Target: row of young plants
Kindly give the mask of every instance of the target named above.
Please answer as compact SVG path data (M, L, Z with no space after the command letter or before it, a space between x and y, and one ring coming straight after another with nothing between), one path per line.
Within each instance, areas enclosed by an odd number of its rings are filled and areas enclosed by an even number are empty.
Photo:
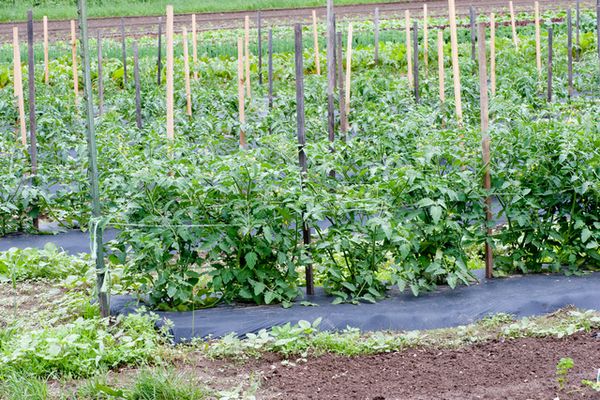
M536 73L533 35L523 37L518 50L512 45L509 28L499 28L497 43L498 93L492 97L492 192L486 193L481 187L483 168L480 153L477 65L470 59L470 43L461 43L461 65L465 119L463 129L453 123L453 103L439 104L433 52L429 70L421 73L421 104L414 102L404 75L404 45L382 43L380 66L373 65L373 46L356 46L353 57L351 129L346 140L338 136L332 153L326 131L326 79L313 73L310 51L305 52L308 174L301 180L297 159L293 54L281 53L274 56L276 100L272 111L265 104L266 88L255 85L244 128L251 142L248 151L239 150L235 80L236 60L229 58L203 58L201 80L193 82L193 119L178 113L175 142L164 140L164 88L156 86L154 59L142 59L143 130L133 128L135 110L131 86L123 90L120 61L106 60L106 111L97 121L103 206L107 220L123 229L110 260L126 266L127 276L156 308L183 309L209 306L220 300L287 304L297 297L306 265L314 265L317 281L340 301L378 300L392 287L409 288L416 294L442 284L468 283L486 239L495 247L497 273L557 271L579 272L599 266L599 187L597 63L592 29L584 29L575 85L581 95L567 102L564 34L555 38L555 103L545 103L542 80ZM86 225L88 215L83 127L70 95L69 64L65 57L50 86L39 89L40 187L27 185L26 153L10 140L2 139L5 193L15 193L1 210L5 232L19 227L26 218L40 214L71 224ZM505 225L486 238L483 200L488 194L497 199ZM1 90L2 119L7 127L15 118L10 86ZM185 110L184 82L177 78L176 108ZM313 243L308 247L302 245L302 223L311 226ZM444 49L449 68L449 45Z

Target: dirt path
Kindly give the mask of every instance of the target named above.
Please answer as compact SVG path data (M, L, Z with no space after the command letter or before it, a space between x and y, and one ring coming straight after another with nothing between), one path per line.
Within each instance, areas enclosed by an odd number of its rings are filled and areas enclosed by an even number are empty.
M280 399L363 399L382 400L401 399L405 400L468 399L599 399L600 394L582 386L581 379L595 380L600 364L600 335L596 332L576 335L562 339L526 339L492 342L456 350L419 349L380 355L350 358L332 355L326 355L292 367L274 364L265 369L261 398ZM566 388L559 391L556 376L556 364L562 357L571 357L576 365L568 374Z
M427 3L430 16L447 14L447 0L409 1L362 5L339 6L335 8L337 16L341 18L371 19L374 8L379 6L381 18L392 18L403 15L405 9L409 9L413 15L422 15L423 4ZM250 13L253 25L255 21L255 12L229 12L227 13L209 13L197 14L198 29L205 30L224 28L236 28L242 26L244 17ZM298 9L268 10L262 11L262 16L265 26L298 23L310 23L311 9L302 8ZM127 32L133 35L154 35L157 29L158 17L154 16L126 17L124 21ZM476 6L478 12L491 11L508 12L508 1L490 0L456 0L457 13L467 15L470 4ZM102 30L104 37L119 35L120 18L97 18L89 20L89 26L93 35L98 30ZM68 38L70 34L70 21L49 21L49 33L51 40L63 40ZM0 23L0 41L7 41L12 39L12 26L18 26L22 39L26 40L26 23ZM542 10L552 8L564 8L572 3L566 0L540 0L540 6ZM533 2L529 0L514 0L515 10L520 11L531 10ZM189 14L175 15L175 24L180 30L183 24L191 25L191 18ZM34 28L37 37L41 37L42 25L40 21L36 21ZM318 17L323 20L326 14L326 7L316 8ZM593 0L584 0L581 7L591 7Z

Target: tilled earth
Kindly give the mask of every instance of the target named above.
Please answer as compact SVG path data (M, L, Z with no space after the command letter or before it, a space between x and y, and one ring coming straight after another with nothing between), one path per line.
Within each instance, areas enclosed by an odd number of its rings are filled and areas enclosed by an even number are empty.
M258 398L281 399L368 399L372 400L411 399L557 399L600 399L600 393L581 385L582 379L595 380L600 366L600 332L573 335L565 338L525 339L490 342L454 350L444 349L416 349L370 356L346 357L329 354L298 363L289 364L270 361L268 365L262 365L263 374L262 393ZM564 389L559 390L556 374L556 365L563 356L574 359L574 367L568 374L567 383Z
M410 10L412 15L418 16L422 15L423 4L427 3L430 16L447 15L447 0L414 0L361 5L336 6L335 11L338 18L347 19L371 19L375 7L379 7L381 19L403 17L405 9ZM199 30L209 30L223 28L241 28L245 15L251 15L251 27L255 24L254 12L228 12L226 13L207 13L197 14L197 19ZM311 9L299 8L295 9L264 10L261 14L265 26L284 25L289 25L293 23L309 23L311 19ZM125 17L124 24L128 35L144 36L157 34L158 16L143 16L141 17ZM495 11L508 13L508 0L456 0L456 9L458 14L466 15L471 5L475 6L478 12L484 12ZM99 29L104 37L119 36L121 18L95 18L89 20L89 28L93 35ZM64 40L70 38L70 21L62 20L60 21L49 21L49 35L51 40ZM26 41L26 23L10 23L0 23L0 40L5 41L12 39L12 26L18 26L22 39ZM573 3L567 0L539 0L541 10L550 9L565 8ZM180 14L175 16L175 30L181 30L183 25L191 26L191 18L189 14ZM513 0L516 12L527 10L531 12L533 5L533 0ZM39 39L42 34L42 26L41 21L36 21L34 25L34 34ZM323 21L326 14L326 7L316 8L318 18ZM587 8L591 7L595 2L591 0L581 0L581 6Z

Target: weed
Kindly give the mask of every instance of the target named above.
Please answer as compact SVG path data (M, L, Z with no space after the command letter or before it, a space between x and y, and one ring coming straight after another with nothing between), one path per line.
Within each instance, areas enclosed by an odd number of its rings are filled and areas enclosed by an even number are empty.
M569 372L574 366L574 362L572 358L561 358L556 366L556 378L559 390L564 390L567 382L567 377Z

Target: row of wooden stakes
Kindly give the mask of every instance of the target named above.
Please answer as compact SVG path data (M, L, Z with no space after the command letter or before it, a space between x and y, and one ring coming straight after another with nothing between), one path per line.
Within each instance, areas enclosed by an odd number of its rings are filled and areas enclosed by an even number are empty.
M249 16L244 19L244 37L238 37L238 82L239 114L240 124L245 125L245 99L251 97L250 60L251 56L249 45L250 31ZM173 64L174 56L173 6L166 7L166 76L167 138L174 138L173 106L174 70ZM454 83L455 112L458 125L462 124L462 109L458 49L456 14L454 0L448 0L449 24L450 31L452 67ZM19 119L19 131L22 144L26 146L26 127L18 27L13 27L14 94L17 100ZM418 71L416 55L418 51L417 32L417 24L413 27L414 40L412 44L410 11L406 10L405 17L407 76L408 82L418 101ZM352 23L348 23L347 48L345 73L339 75L345 76L344 103L345 124L343 128L348 129L347 118L350 112L351 94L351 67L353 32ZM183 27L182 31L186 98L186 114L192 116L191 73L195 80L199 78L198 69L193 67L193 74L190 69L187 28ZM79 91L76 23L72 19L71 30L72 68L74 100L77 107ZM495 49L495 13L489 15L490 23L490 89L492 94L496 92ZM443 49L444 41L442 28L437 33L439 88L439 97L441 102L445 102L445 94ZM540 38L540 18L539 1L534 1L534 14L537 70L540 75L542 68ZM314 46L314 58L316 75L321 73L317 11L312 10L312 26ZM423 9L423 59L427 70L429 46L428 9L425 3ZM48 29L48 20L44 15L43 20L44 65L44 82L49 84ZM191 20L192 63L195 67L198 63L198 50L196 17L194 13ZM376 7L374 21L375 63L379 63L379 9ZM513 2L509 0L510 21L512 29L512 37L515 47L519 46ZM123 42L123 55L124 81L126 84L127 72L124 25L122 20L121 31ZM100 33L98 33L98 68L101 75L102 54ZM240 136L240 145L246 146L245 134L242 129ZM161 35L159 22L159 84L160 82L160 46ZM99 108L101 113L104 94L100 93ZM139 109L137 115L138 128L142 126ZM474 21L473 8L471 8L472 34ZM136 88L137 103L139 108L139 88ZM269 48L271 44L271 31L269 35L270 40ZM136 63L135 72L139 74ZM259 49L259 57L263 54ZM272 104L271 96L268 104ZM472 36L473 47L475 42Z

